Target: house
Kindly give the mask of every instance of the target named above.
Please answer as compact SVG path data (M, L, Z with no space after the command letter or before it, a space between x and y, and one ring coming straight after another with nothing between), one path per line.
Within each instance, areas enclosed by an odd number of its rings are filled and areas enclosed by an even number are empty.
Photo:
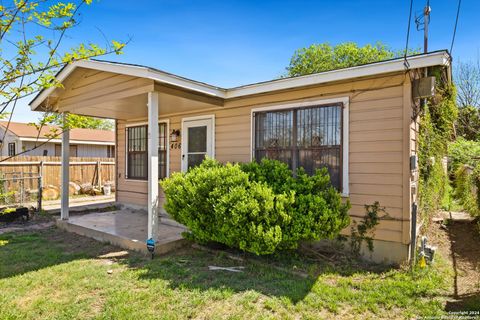
M54 126L43 126L39 132L35 126L25 123L0 121L0 137L5 137L0 156L13 156L25 151L22 155L29 156L61 156L61 136L54 137L55 134L60 134L61 130ZM107 130L86 129L76 128L70 130L70 157L115 157L115 132ZM41 145L38 149L34 147Z
M144 66L102 61L78 61L64 67L56 76L64 88L50 88L39 93L29 106L36 111L51 110L61 113L70 113L116 119L117 186L116 199L119 204L148 207L148 236L156 238L155 229L164 198L157 181L176 171L184 171L197 164L207 155L215 158L221 162L243 162L267 156L287 162L292 167L304 166L308 172L325 165L329 168L333 183L352 204L350 215L356 222L365 215L364 205L377 201L386 208L390 218L381 220L375 231L373 260L401 262L409 259L417 228L415 209L418 173L415 162L418 126L417 119L414 115L413 82L425 68L440 67L449 77L451 57L446 50L292 78L285 78L226 89L192 80ZM63 185L68 185L68 147L63 152ZM68 219L68 190L63 193L62 219ZM67 131L61 138L66 147L69 143L69 136ZM348 236L350 227L342 232Z

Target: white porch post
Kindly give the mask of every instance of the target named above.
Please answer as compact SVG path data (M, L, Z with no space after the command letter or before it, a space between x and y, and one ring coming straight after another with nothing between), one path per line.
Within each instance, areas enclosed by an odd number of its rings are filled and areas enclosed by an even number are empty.
M61 220L69 220L69 158L70 154L69 139L69 130L65 129L67 124L67 113L62 113L63 121L63 126L64 128L62 133L61 158Z
M147 106L148 110L148 239L153 238L154 241L157 241L158 225L158 206L159 186L158 163L158 145L159 141L158 112L158 92L148 92L148 102Z

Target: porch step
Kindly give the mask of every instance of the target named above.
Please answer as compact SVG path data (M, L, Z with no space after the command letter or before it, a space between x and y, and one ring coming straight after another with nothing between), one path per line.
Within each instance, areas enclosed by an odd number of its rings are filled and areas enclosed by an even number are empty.
M94 239L98 241L112 244L128 250L133 250L139 252L148 253L145 242L110 233L76 224L66 220L57 219L56 222L57 227L61 229ZM168 237L164 237L157 242L155 249L155 255L162 255L184 246L189 243L181 235L177 234Z

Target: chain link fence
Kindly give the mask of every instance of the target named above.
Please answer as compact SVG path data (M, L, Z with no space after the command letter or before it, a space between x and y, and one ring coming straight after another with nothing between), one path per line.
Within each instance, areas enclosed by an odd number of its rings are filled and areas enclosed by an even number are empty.
M42 197L40 196L42 193L42 178L38 173L32 172L0 172L0 208L11 207L33 207L36 211L40 211L42 206Z

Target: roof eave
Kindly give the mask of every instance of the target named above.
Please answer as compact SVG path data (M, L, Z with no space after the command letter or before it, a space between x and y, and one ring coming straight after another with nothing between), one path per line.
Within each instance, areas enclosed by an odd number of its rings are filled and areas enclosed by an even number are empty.
M407 65L403 58L369 64L348 68L302 76L275 80L228 89L224 89L174 75L161 71L145 67L133 65L124 65L111 62L106 62L82 60L74 62L64 67L56 76L59 82L65 80L76 68L80 67L150 79L162 83L224 99L228 99L270 92L314 85L343 80L403 71L410 69L415 69L428 67L438 65L447 66L450 64L451 58L447 51L439 51L437 52L406 57ZM30 103L31 110L35 111L52 92L56 89L53 86L39 93Z
M428 54L407 57L408 69L405 66L405 59L398 59L353 67L296 77L282 79L256 84L229 89L227 93L227 99L282 90L308 86L369 76L378 75L415 69L428 67L437 65L448 66L450 63L450 55L445 51L441 51Z
M223 98L225 97L225 89L220 88L197 82L196 81L180 77L160 71L151 69L147 67L143 67L130 65L124 65L112 63L87 60L79 60L65 66L56 76L57 80L61 83L77 68L84 68L115 73L149 79L162 83L216 97ZM55 87L51 87L42 91L29 103L31 110L35 111L41 104L55 89Z

